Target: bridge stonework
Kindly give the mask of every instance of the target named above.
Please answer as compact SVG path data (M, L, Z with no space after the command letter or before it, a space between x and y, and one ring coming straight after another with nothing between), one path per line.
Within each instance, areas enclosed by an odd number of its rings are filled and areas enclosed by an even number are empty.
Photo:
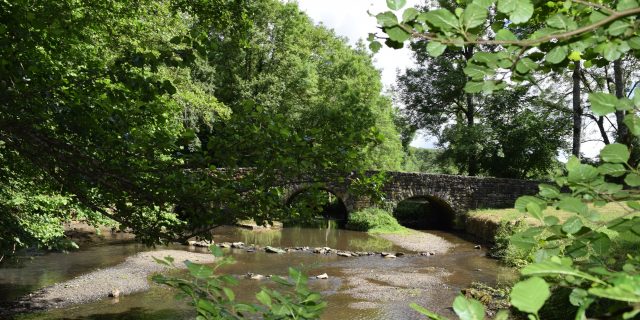
M455 227L462 228L468 210L483 208L505 208L512 207L519 196L537 194L539 181L482 177L475 177L439 174L399 172L386 172L387 182L382 189L385 195L386 208L393 209L402 201L409 199L425 199L439 204L442 209L449 210L453 216ZM353 195L349 192L348 183L326 183L323 188L340 198L349 212L372 206L370 199ZM311 186L310 184L299 183L288 186L284 202L289 203L293 197ZM366 173L372 175L379 172L371 171Z

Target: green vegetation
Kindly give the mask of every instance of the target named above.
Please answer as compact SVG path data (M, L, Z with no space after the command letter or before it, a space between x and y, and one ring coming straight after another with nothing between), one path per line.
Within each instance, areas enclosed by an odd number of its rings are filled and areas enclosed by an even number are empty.
M359 231L365 231L371 233L410 233L411 230L401 226L391 213L379 208L372 207L357 211L350 214L348 222L346 226L349 229Z
M403 156L390 99L382 94L379 73L363 45L353 48L324 26L317 26L293 4L274 0L242 1L211 0L201 1L168 0L164 1L53 1L39 0L30 2L0 2L0 213L0 258L24 247L63 249L75 246L63 237L61 222L77 218L79 212L93 224L109 219L135 232L138 240L148 244L165 243L197 235L208 236L212 227L242 219L254 219L259 223L281 219L289 213L281 204L280 180L305 175L308 179L342 177L355 170L378 169L400 170ZM235 168L252 167L253 171L237 176Z
M306 276L298 270L289 268L289 280L276 276L272 276L271 281L288 290L280 292L264 287L254 296L261 304L253 304L240 302L235 299L235 294L231 287L238 284L238 280L233 276L216 274L216 270L220 267L235 263L231 257L223 257L221 249L215 246L210 246L211 252L217 258L215 264L211 266L185 261L189 272L189 278L185 279L160 275L154 275L153 280L158 283L180 290L178 297L183 298L188 297L197 312L197 319L210 320L257 318L274 320L295 319L318 319L326 306L319 293L309 290ZM174 259L166 256L163 260L155 259L158 263L175 268Z
M515 208L508 208L504 209L485 209L473 210L469 212L470 216L475 217L479 219L491 221L497 223L522 220L531 225L541 225L540 221ZM621 217L627 215L630 209L624 202L611 202L600 206L596 206L592 203L587 204L588 210L597 210L602 216L603 221L610 221ZM557 217L562 222L563 222L577 214L557 207L549 206L543 212L543 214Z
M510 308L524 314L530 319L542 319L551 304L571 307L562 309L562 317L580 320L591 318L631 319L640 316L640 257L635 250L619 255L616 249L640 244L640 192L640 170L637 159L640 134L640 91L623 79L622 60L640 57L640 35L638 31L639 3L634 0L591 2L587 1L539 2L529 0L465 1L455 3L442 1L439 8L407 9L402 12L402 20L394 13L405 5L405 0L388 0L390 10L376 15L384 37L371 34L371 49L376 50L382 46L377 39L385 37L387 46L399 48L412 37L424 42L421 48L433 59L457 54L464 56L464 63L452 64L454 68L462 69L466 104L460 106L467 120L465 130L460 136L471 140L464 148L469 164L466 169L470 174L475 172L470 160L477 155L478 145L473 141L475 126L473 105L477 97L492 94L499 97L534 84L540 86L545 78L556 72L565 73L569 67L572 71L572 99L573 155L566 164L566 172L555 176L555 185L541 184L539 195L519 197L514 208L538 222L522 231L518 230L510 237L509 245L523 252L532 252L526 259L531 262L519 270L522 276L509 293ZM580 149L583 111L581 89L584 82L588 91L590 117L598 124L605 147L600 152L598 165L580 162ZM485 307L476 299L458 296L453 303L453 310L463 320L485 318ZM613 81L606 80L607 88L600 86L594 91L585 80L585 74L592 70L613 68ZM609 116L615 116L615 143L611 142L601 123ZM624 213L603 214L600 210L604 205L622 202ZM413 303L413 309L433 319L445 318ZM528 135L540 135L543 127L533 126L526 130ZM556 213L547 211L550 206L569 213L561 220ZM509 312L503 309L493 317L501 320L509 318ZM547 122L548 113L531 110L542 115ZM512 167L518 170L526 169L525 164ZM462 115L454 119L460 124Z

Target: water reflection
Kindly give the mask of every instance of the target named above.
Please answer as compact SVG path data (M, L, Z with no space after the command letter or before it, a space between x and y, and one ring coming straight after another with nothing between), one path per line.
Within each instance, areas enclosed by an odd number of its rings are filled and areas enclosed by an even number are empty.
M224 267L221 272L240 276L249 272L267 275L286 275L288 267L303 265L307 274L311 276L323 273L329 274L329 280L313 280L309 283L313 289L322 292L329 304L324 319L408 319L416 316L407 305L411 302L417 302L435 309L446 312L456 294L473 281L480 281L492 284L502 279L497 275L514 274L507 269L503 269L493 260L487 259L482 251L473 249L473 244L452 234L431 231L456 245L449 253L428 257L417 256L394 259L385 259L378 257L345 258L334 255L321 255L310 253L268 254L264 252L249 252L239 249L225 249L237 260L236 264ZM128 256L148 248L132 243L98 246L67 254L48 254L23 261L21 265L8 268L0 268L0 299L9 299L57 281L68 279L83 273L119 263ZM123 297L114 305L111 299L43 313L19 316L19 320L46 319L90 320L109 319L194 319L193 309L185 302L173 299L175 292L163 287L154 286L151 291ZM224 228L215 230L214 241L240 241L265 246L291 247L300 246L321 247L326 246L342 250L361 251L405 251L387 240L363 233L337 229L286 228L282 230L256 232L237 228ZM375 304L352 293L354 286L367 282L376 285L406 281L406 286L389 286L391 295L406 294L411 301L379 301ZM267 281L242 280L238 286L233 288L240 300L255 301L254 295ZM443 279L430 286L420 286L419 279ZM400 275L392 280L387 277L391 274ZM364 294L368 293L366 287L358 290ZM188 249L183 246L172 246L177 248Z

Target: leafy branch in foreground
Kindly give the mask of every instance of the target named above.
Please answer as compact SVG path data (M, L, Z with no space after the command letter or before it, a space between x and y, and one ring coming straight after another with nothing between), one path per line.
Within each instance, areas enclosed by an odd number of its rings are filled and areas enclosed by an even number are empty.
M215 273L220 267L235 263L232 257L224 257L221 249L216 246L210 246L211 252L217 259L213 266L204 265L186 261L185 263L188 269L190 278L185 279L157 274L152 279L157 283L167 285L180 291L178 298L191 298L191 304L197 309L197 320L222 319L239 319L259 317L263 319L315 319L319 318L326 305L319 293L309 290L307 283L307 278L301 271L289 267L289 280L274 275L271 280L282 287L287 288L285 292L263 287L255 296L260 304L237 302L235 293L230 287L238 284L238 280L234 277L229 275L219 275ZM154 258L158 263L175 268L174 259L169 256L162 259Z
M631 319L640 314L640 257L634 250L640 242L640 169L629 164L631 150L625 145L614 143L607 146L600 151L601 166L583 164L575 157L570 158L566 166L568 175L555 178L557 186L541 184L539 194L535 196L523 196L516 201L515 208L539 221L539 225L517 233L511 237L511 244L525 252L529 252L532 263L520 270L524 279L515 284L510 294L510 301L513 307L529 315L529 319L540 319L539 312L547 300L561 287L570 290L569 303L575 307L571 312L576 320L605 316L616 319ZM590 96L595 110L624 107L631 111L624 119L635 137L640 136L640 129L636 115L640 110L640 92L636 91L632 104L611 96ZM454 302L454 310L463 319L483 319L485 310L472 301L461 297ZM590 209L587 203L592 203L596 208L612 202L618 203L627 210L621 217L611 220L606 218L595 209ZM562 222L553 214L545 214L547 206L574 214ZM422 313L434 319L440 319L418 309ZM463 307L455 308L456 303Z
M602 65L615 60L628 53L638 54L640 49L639 20L640 9L636 0L605 1L601 4L582 0L538 2L534 3L530 0L476 0L464 2L452 11L443 7L422 12L414 8L408 8L403 12L401 21L392 10L375 15L378 23L385 35L369 34L370 48L375 52L381 48L380 39L384 39L387 46L400 49L404 42L414 39L426 40L428 53L435 57L442 55L448 47L460 49L476 46L485 46L495 48L490 52L476 52L465 69L465 74L471 78L464 90L470 93L489 93L504 88L512 81L534 81L533 72L540 70L547 72L551 69L566 66L571 62L584 61L585 66ZM389 9L400 10L407 1L401 0L388 0ZM509 70L498 77L496 70Z

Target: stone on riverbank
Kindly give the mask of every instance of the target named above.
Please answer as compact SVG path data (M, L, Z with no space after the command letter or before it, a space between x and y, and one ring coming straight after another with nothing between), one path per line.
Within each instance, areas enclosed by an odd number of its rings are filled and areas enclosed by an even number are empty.
M317 274L316 279L327 279L329 278L327 274L328 273L324 273L322 274L318 275Z
M274 247L268 246L265 247L265 252L270 253L282 254L286 253L286 251L282 249Z
M177 250L159 250L142 252L128 258L121 264L104 269L100 269L77 277L68 281L63 282L41 289L18 300L10 312L16 313L65 307L76 304L86 303L103 299L109 296L116 297L143 291L150 290L149 274L165 271L169 268L156 262L153 258L173 257L175 261L175 266L179 268L187 268L183 261L190 261L198 263L212 263L215 258L209 253L199 253Z

